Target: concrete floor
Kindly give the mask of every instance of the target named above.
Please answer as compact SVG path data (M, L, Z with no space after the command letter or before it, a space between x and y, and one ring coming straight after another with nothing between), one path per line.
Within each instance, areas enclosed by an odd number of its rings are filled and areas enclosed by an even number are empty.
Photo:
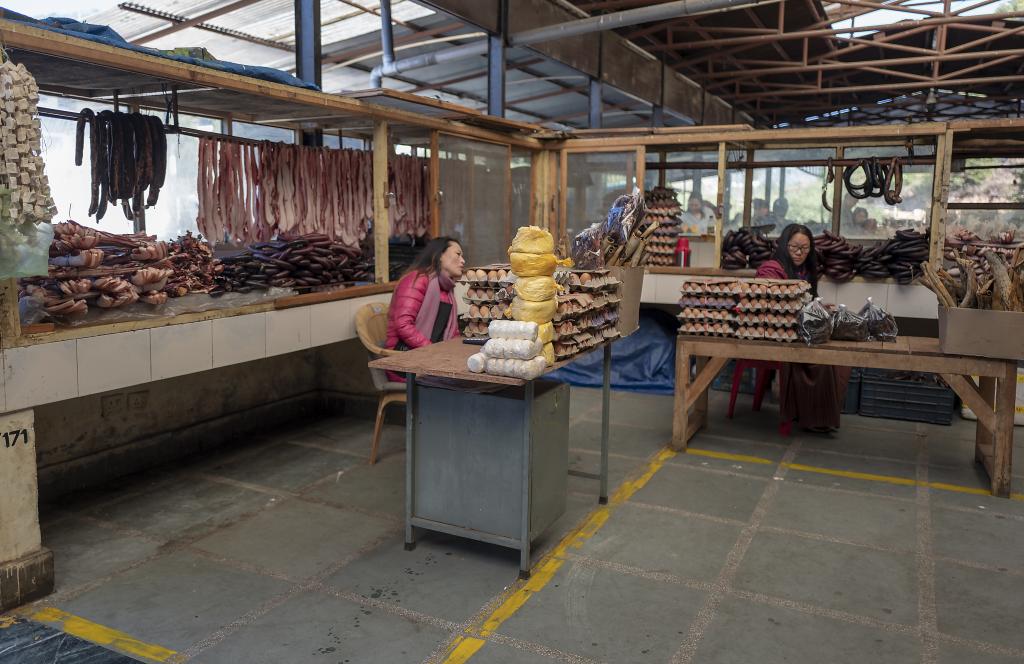
M104 491L80 495L44 513L44 543L56 553L57 592L22 615L48 607L60 609L35 621L68 627L67 614L125 633L108 645L141 660L242 664L442 662L453 646L479 664L526 662L831 662L999 663L1024 660L1024 501L981 496L987 478L973 463L973 424L957 419L951 428L846 416L840 434L776 436L774 406L756 414L742 397L734 421L725 420L724 394L713 392L710 429L695 438L689 454L659 454L670 435L672 398L616 393L613 398L612 487L621 487L608 508L598 508L596 481L572 477L568 512L540 541L538 556L555 551L526 587L517 581L518 553L427 532L414 552L403 551L404 431L388 426L379 464L366 465L372 422L340 418L269 433L241 449L137 477ZM600 395L595 390L572 390L571 467L594 471L598 462ZM0 663L37 661L13 647L0 617ZM101 663L101 659L48 658L44 661ZM1015 491L1024 492L1024 475L1014 473Z

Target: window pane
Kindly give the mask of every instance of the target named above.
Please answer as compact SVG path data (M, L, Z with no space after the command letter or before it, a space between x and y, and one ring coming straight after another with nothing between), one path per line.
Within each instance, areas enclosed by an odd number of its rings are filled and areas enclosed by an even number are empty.
M690 229L689 235L702 234L709 234L713 232L714 216L713 210L717 200L718 179L717 174L717 151L687 151L685 152L671 152L666 155L665 186L675 192L677 200L683 212L683 229ZM659 181L660 155L648 153L645 180L648 192L657 186Z
M86 215L90 201L91 181L88 163L89 145L86 139L85 156L81 168L74 165L75 122L61 119L42 118L42 148L52 195L58 210L57 220L70 219L108 232L124 234L133 232L133 223L125 218L120 206L108 205L103 219L98 222ZM168 146L166 179L156 206L146 210L146 231L160 239L171 239L189 230L197 232L196 219L198 207L196 190L198 138L169 134L167 138Z
M232 134L237 137L258 140L266 140L290 144L295 143L295 132L289 129L235 121L232 124Z
M439 138L440 188L442 193L440 234L455 236L462 241L467 264L480 265L497 262L508 262L507 249L510 239L508 199L509 149L504 146L442 134Z
M570 239L592 223L604 220L611 205L618 196L631 193L636 183L636 152L631 151L611 153L568 153L567 158L567 178L568 188L566 192L567 208L566 231Z
M892 238L897 230L911 228L923 232L928 232L930 222L934 165L923 165L903 166L902 202L894 206L888 205L883 198L857 199L844 191L840 212L840 234L851 240L874 240ZM884 146L886 147L847 148L843 157L849 159L861 159L874 156L880 157L907 156L907 150L901 146ZM915 154L919 156L935 154L932 146L915 146ZM854 176L854 182L860 182L864 177L859 173ZM836 184L843 185L837 180Z
M530 225L530 217L532 202L532 164L533 152L529 150L513 148L511 165L512 185L512 198L511 223L513 228Z

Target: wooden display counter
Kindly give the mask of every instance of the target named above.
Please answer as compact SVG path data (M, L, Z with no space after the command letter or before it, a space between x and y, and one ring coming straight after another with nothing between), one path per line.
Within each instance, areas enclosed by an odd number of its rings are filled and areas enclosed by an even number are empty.
M745 359L926 372L939 374L977 416L975 459L983 464L990 478L992 495L1010 497L1017 362L1013 361L941 353L936 339L903 336L892 343L870 342L835 342L809 347L801 343L787 344L775 342L688 336L679 336L677 340L675 398L673 428L673 446L682 450L699 429L707 424L707 391L715 377L730 359ZM694 379L690 375L691 358L696 358L698 370ZM980 376L980 383L975 383L971 376Z

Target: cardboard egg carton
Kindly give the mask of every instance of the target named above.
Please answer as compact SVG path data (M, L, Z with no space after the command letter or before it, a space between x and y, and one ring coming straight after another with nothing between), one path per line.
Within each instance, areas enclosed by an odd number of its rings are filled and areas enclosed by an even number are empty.
M512 274L510 264L494 264L482 267L465 269L459 283L468 284L472 286L498 286L499 284L508 283Z

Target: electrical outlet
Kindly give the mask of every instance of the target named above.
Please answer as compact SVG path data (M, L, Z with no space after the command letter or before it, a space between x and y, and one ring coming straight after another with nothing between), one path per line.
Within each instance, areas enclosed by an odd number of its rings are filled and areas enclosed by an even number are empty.
M127 407L129 411L142 411L146 410L148 403L148 391L139 391L137 392L129 393L127 396Z
M101 397L101 416L107 417L122 413L126 407L126 398L124 393L117 393Z

